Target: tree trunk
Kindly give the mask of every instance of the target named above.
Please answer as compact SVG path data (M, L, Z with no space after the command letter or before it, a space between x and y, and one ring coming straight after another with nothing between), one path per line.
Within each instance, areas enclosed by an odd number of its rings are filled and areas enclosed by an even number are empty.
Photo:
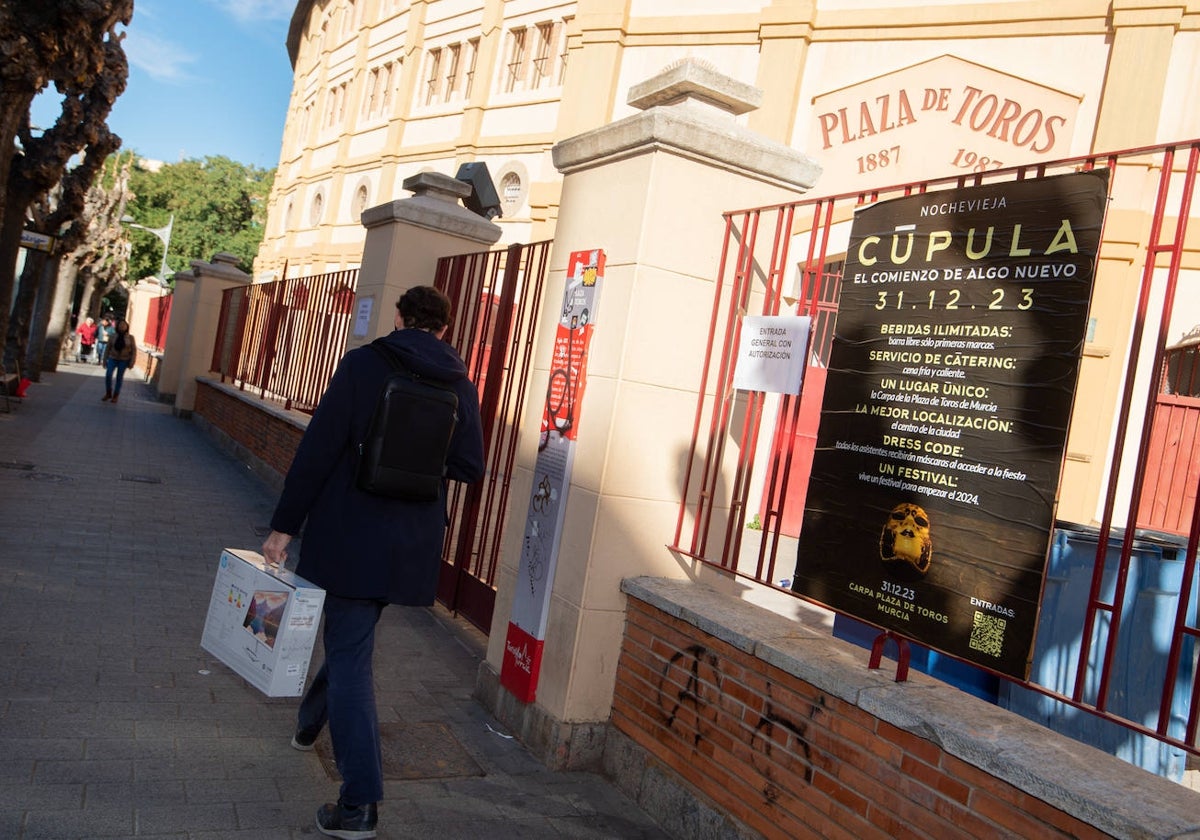
M58 277L63 267L63 259L56 255L48 259L36 293L29 331L29 337L24 362L25 375L33 381L40 381L40 374L43 368L44 348L53 305L57 294Z
M41 363L41 371L54 372L62 355L63 343L68 336L72 303L78 269L73 261L68 260L62 264L56 282L43 343Z
M20 248L21 231L24 227L24 213L29 203L21 204L21 212L6 213L0 223L0 338L8 334L8 326L11 310L9 304L12 299L15 275L15 267ZM15 207L17 203L9 202L8 207ZM38 253L31 250L29 256Z
M20 360L23 366L25 362L25 352L29 344L31 319L37 293L49 259L44 251L29 250L21 275L7 330L4 357L6 367L11 365L14 360Z
M15 146L10 139L15 138L22 121L29 111L34 95L32 91L16 93L0 89L0 137L10 142L0 144L0 185L7 184L12 161L15 153ZM7 289L0 288L0 300L8 301L11 293L11 286ZM4 223L6 202L0 202L0 227Z
M100 299L96 294L97 285L95 275L90 272L84 272L82 291L80 298L80 309L79 318L82 323L89 316L98 321Z

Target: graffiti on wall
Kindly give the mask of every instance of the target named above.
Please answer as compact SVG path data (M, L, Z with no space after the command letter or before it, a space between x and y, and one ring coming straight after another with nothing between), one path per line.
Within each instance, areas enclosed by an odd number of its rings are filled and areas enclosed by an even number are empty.
M807 785L812 783L814 771L813 753L808 732L810 724L826 707L825 695L819 695L803 717L797 718L787 710L781 710L770 697L775 687L768 680L762 709L753 728L741 725L743 702L730 695L731 681L727 681L718 655L703 645L693 644L673 653L663 664L656 687L656 705L666 728L690 742L695 750L717 732L742 738L750 751L752 766L763 779L762 794L767 802L774 802L792 778L780 779L779 767L787 767L788 759L776 760L775 749L782 745L803 764L802 778ZM721 726L720 719L722 714L735 725Z

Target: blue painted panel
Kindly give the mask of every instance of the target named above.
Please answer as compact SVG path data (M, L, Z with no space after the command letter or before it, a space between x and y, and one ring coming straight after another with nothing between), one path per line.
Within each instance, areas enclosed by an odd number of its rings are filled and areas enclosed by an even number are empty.
M1166 666L1182 581L1185 545L1174 537L1139 533L1131 553L1129 579L1121 607L1121 623L1110 676L1107 709L1114 714L1155 729L1166 678ZM1072 694L1076 678L1084 619L1099 539L1098 529L1067 525L1056 530L1049 562L1030 681L1063 694ZM1000 686L999 705L1063 734L1091 745L1162 776L1181 782L1186 764L1186 752L1007 681ZM1172 716L1168 731L1174 737L1183 738L1194 670L1195 642L1185 639L1173 695ZM1095 704L1104 654L1109 642L1111 618L1100 612L1095 619L1092 647L1085 665L1083 702ZM1123 535L1114 532L1106 546L1100 598L1112 604ZM1188 622L1195 624L1197 595L1193 585Z

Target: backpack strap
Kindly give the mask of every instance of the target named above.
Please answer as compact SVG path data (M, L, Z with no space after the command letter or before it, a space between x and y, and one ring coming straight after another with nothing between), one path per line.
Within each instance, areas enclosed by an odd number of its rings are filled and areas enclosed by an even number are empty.
M408 375L411 378L418 378L404 363L399 355L384 343L383 339L381 338L371 342L368 346L375 351L387 361L394 372Z
M401 356L388 346L382 337L373 341L368 346L386 359L394 372L415 381L457 394L454 387L451 383L426 377L415 372L405 364Z

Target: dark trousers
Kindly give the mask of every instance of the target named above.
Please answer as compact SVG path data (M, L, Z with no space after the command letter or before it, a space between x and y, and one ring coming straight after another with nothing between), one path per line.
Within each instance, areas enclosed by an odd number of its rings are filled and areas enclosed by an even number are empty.
M356 806L380 801L383 797L381 747L374 691L372 662L376 624L386 603L377 601L341 598L327 593L324 604L324 632L325 662L315 676L300 705L298 723L300 729L316 734L328 721L337 767L343 780L339 798L344 804Z

